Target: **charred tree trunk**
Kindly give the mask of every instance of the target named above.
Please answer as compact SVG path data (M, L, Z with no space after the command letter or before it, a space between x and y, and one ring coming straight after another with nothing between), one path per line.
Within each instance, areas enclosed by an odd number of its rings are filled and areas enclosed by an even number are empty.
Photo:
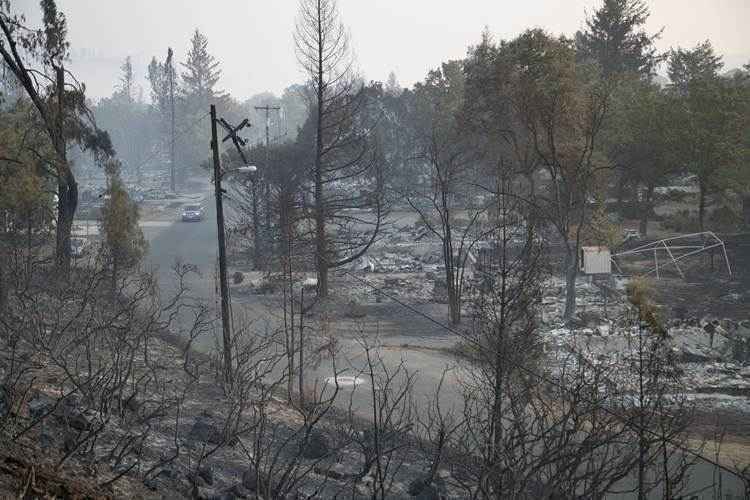
M315 207L317 291L318 297L323 298L328 297L328 273L327 244L325 221L325 209L323 195L323 163L322 159L324 142L323 137L324 89L324 48L323 43L318 43L317 74L317 92L316 127L317 125L314 185ZM324 32L321 16L318 14L317 21L318 38L322 37Z
M639 232L642 237L646 237L648 232L648 224L653 204L653 199L654 185L648 185L646 191L644 194L644 198L641 204L641 216L639 226Z
M568 240L566 243L566 260L565 264L566 274L566 283L565 306L564 318L567 322L572 319L575 313L576 305L576 282L578 271L578 243L574 244Z
M58 174L57 180L58 184L56 239L56 261L58 269L62 275L67 276L69 272L71 256L70 239L74 216L77 208L78 198L78 189L77 184L66 158L66 144L64 128L64 71L63 67L57 67L56 73L57 97L58 101L57 118L57 150L60 164L57 170Z
M698 216L699 228L702 233L704 230L704 223L706 208L706 201L707 189L705 183L701 181L699 184L699 205Z
M69 272L71 256L70 241L74 216L77 208L78 196L77 184L72 174L67 173L62 180L58 180L57 222L56 231L56 261L59 270L65 275Z
M4 310L6 303L7 305L8 289L8 282L3 262L4 262L4 259L0 259L0 313Z
M452 325L458 325L461 321L461 281L460 276L461 270L456 268L456 256L454 256L451 216L448 198L448 190L445 181L441 180L441 201L443 213L441 216L444 225L443 240L443 252L450 319Z

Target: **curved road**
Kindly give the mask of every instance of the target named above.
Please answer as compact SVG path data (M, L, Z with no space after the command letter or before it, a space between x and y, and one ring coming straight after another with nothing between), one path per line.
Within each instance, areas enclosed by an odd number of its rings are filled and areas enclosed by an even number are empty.
M155 229L145 227L144 232L150 244L149 263L155 269L162 290L166 293L175 287L171 269L177 259L196 266L201 276L192 276L188 282L193 294L218 310L217 241L214 199L209 197L204 200L205 215L203 221L195 223L183 223L177 220L173 224ZM399 312L385 306L371 311L380 318L376 327L380 334L380 341L387 346L379 351L388 368L394 368L402 359L409 370L417 374L414 385L415 401L423 405L434 392L445 368L454 365L452 358L434 348L451 349L456 339L427 323L424 319L404 310L395 318ZM348 367L346 375L357 375L364 367L364 358L361 347L352 332L357 328L356 322L341 322L335 328L340 347L337 357L337 368ZM276 315L272 303L262 297L252 296L232 301L233 313L237 321L240 316L262 320L257 324L261 328L274 327ZM696 491L695 499L711 499L715 497L714 487L700 492L702 487L719 481L712 467L702 464L693 468L686 491ZM366 414L370 408L370 397L367 391L369 385L366 379L351 395L352 404L359 413ZM457 406L460 401L455 371L450 371L440 403ZM725 473L722 478L723 494L728 498L742 498L743 490L739 480ZM330 364L324 363L312 376L322 380L332 375ZM208 350L215 346L213 338L205 338L197 344L197 349ZM405 321L414 323L409 334L404 334L397 325ZM348 406L350 393L344 390L339 398L339 406ZM635 498L629 495L609 495L608 498ZM221 334L218 321L215 334ZM187 326L187 318L182 318L183 326ZM411 348L402 348L407 343Z

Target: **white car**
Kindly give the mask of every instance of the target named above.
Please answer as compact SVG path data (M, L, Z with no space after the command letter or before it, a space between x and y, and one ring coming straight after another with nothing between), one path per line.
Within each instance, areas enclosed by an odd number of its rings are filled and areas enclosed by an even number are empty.
M201 205L192 204L183 206L182 211L182 222L197 222L202 220L203 213L203 209Z

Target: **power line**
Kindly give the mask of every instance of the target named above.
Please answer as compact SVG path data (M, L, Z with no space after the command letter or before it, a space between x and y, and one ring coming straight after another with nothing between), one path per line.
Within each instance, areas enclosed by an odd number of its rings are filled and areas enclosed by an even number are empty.
M676 449L686 453L730 474L744 481L750 481L750 477L746 477L739 472L731 469L683 445L664 435L633 423L628 419L609 409L605 406L600 406L601 410L616 418L625 424L668 443ZM473 339L461 332L435 319L389 294L382 289L346 270L340 272L351 277L410 311L461 338L476 343ZM561 384L522 365L510 360L508 364L540 380L566 392L571 393L569 389ZM585 402L593 404L592 400Z

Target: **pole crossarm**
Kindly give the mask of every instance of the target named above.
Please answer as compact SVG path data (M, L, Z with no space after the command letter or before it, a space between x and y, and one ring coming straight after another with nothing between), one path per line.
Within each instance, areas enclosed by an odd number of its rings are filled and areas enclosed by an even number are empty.
M219 122L222 126L227 132L227 135L222 139L222 143L230 139L236 144L237 142L243 146L247 145L246 144L246 140L240 137L238 134L243 128L252 126L251 125L246 117L237 127L234 127L230 124L223 118L219 118Z
M222 139L222 143L231 139L237 150L244 164L247 165L248 163L242 147L246 145L248 142L237 134L246 127L250 127L252 126L246 117L237 127L233 126L223 118L220 118L216 121L227 131L227 135Z

